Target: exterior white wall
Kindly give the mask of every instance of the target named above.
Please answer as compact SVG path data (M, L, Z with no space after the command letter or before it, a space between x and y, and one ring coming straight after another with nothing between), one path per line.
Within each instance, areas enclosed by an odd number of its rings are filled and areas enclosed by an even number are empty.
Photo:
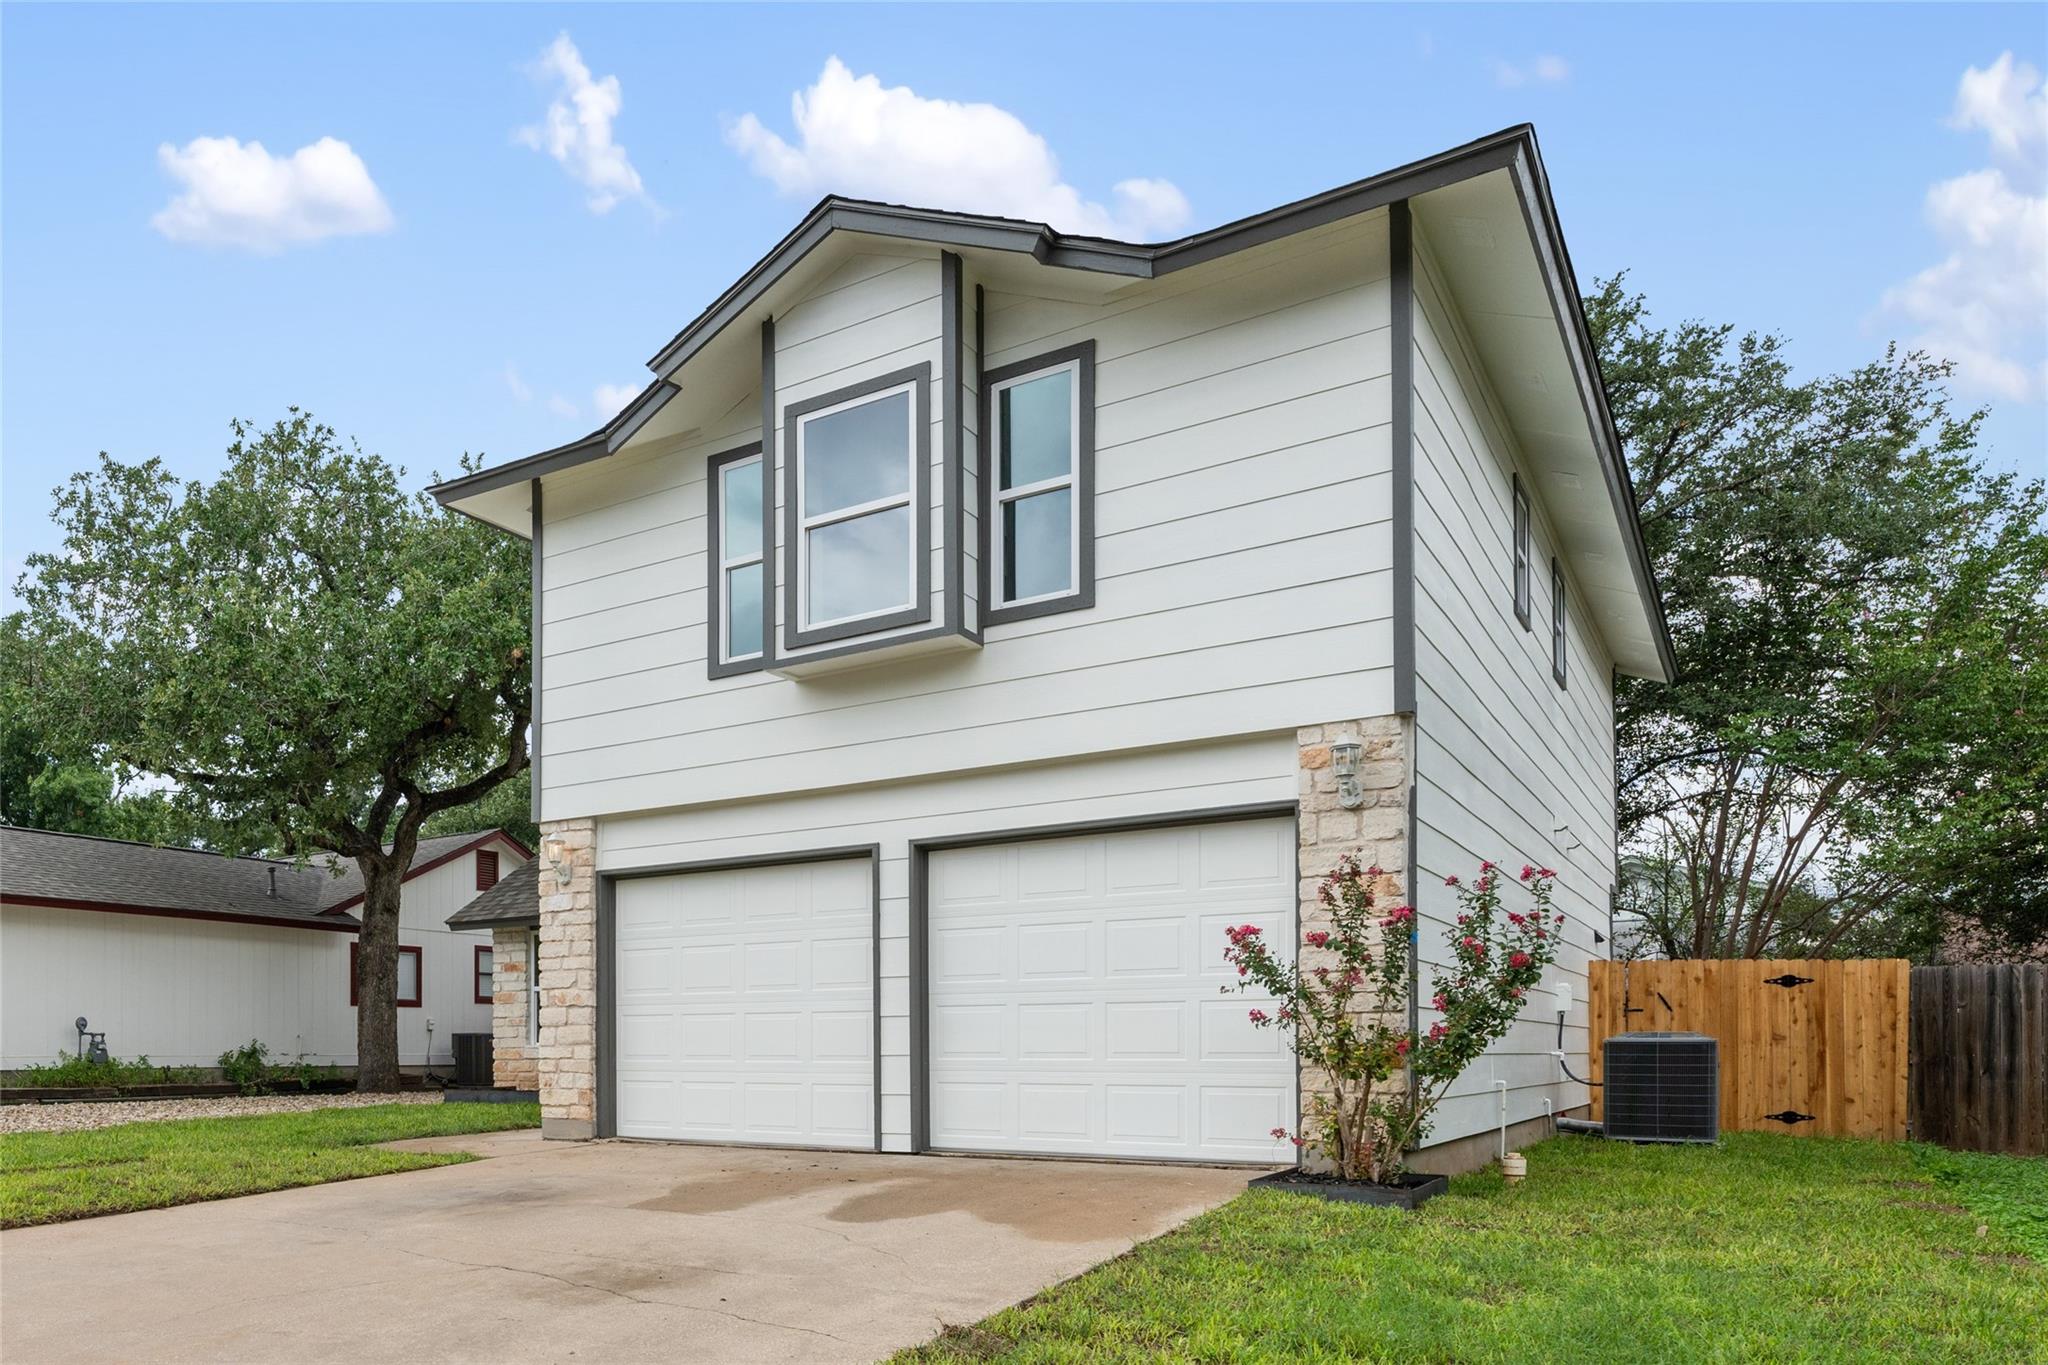
M1499 862L1512 882L1526 862L1558 870L1557 909L1568 915L1563 948L1545 983L1568 979L1575 993L1565 1043L1581 1075L1587 1042L1586 971L1595 927L1605 933L1614 867L1612 660L1588 625L1586 600L1567 576L1568 686L1560 688L1552 677L1550 559L1558 543L1542 505L1532 502L1531 627L1525 632L1513 611L1511 474L1518 466L1527 485L1533 472L1520 455L1454 305L1418 236L1415 281L1415 414L1417 677L1416 729L1418 914L1424 974L1422 1026L1432 1023L1428 971L1452 961L1447 945L1458 905L1445 876L1475 877L1482 858ZM1589 1102L1586 1088L1564 1081L1552 1056L1557 1019L1547 990L1530 999L1512 1032L1458 1081L1429 1139L1446 1141L1495 1127L1500 1112L1495 1080L1508 1081L1508 1122L1540 1116L1547 1097L1559 1111ZM1553 831L1568 824L1575 847Z
M854 846L880 845L880 948L877 1004L881 1026L883 1142L885 1150L907 1151L911 1141L909 843L916 840L1294 800L1298 784L1295 736L1292 730L1210 744L1092 758L1020 770L957 775L855 791L828 791L779 799L604 819L598 825L599 872Z
M163 1065L215 1066L221 1052L259 1038L278 1059L354 1065L356 1012L349 1002L350 933L91 910L8 904L0 907L0 1068L50 1061L78 1046L72 1021L84 1014L117 1058L144 1056ZM474 852L408 880L401 904L400 943L422 947L423 1005L398 1011L402 1065L445 1065L452 1060L450 1033L491 1031L491 1005L474 1002L473 946L491 942L488 932L451 933L443 921L476 895ZM509 844L499 844L501 874L524 860ZM431 1051L426 1023L434 1020Z
M547 478L543 530L543 818L559 821L901 781L1262 733L1391 709L1391 374L1386 216L1374 213L1084 303L987 289L984 327L990 367L1090 338L1097 342L1096 607L987 629L983 646L796 681L760 672L710 680L705 667L704 456L758 438L759 393L736 401L714 430ZM776 323L778 404L785 405L928 357L941 375L938 260L857 256ZM963 347L972 368L973 271L963 282ZM972 452L974 404L963 402L963 458Z

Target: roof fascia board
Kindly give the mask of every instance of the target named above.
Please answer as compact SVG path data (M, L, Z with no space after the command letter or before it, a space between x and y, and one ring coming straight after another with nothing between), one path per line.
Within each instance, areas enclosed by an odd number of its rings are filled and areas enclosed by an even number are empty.
M252 924L275 927L352 932L360 929L360 922L352 916L327 912L302 917L270 916L196 910L181 908L25 894L0 895L0 904L28 907L42 907L189 919L236 924Z
M1618 433L1614 426L1593 343L1540 160L1518 147L1507 169L1537 257L1545 289L1551 295L1554 317L1572 370L1580 403L1597 451L1612 510L1620 527L1639 597L1647 601L1655 649L1667 683L1677 678L1677 664L1663 605L1642 533L1635 494Z
M444 505L462 499L580 465L610 453L605 444L605 434L601 429L577 440L503 465L490 468L433 486L427 491Z
M606 430L606 453L615 452L668 404L680 391L678 387L664 380L653 383L615 417Z

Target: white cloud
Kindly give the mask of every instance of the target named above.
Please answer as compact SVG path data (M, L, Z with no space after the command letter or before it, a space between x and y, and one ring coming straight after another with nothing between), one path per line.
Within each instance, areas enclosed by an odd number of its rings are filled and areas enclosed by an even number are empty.
M157 149L160 167L183 188L150 220L154 228L171 241L237 247L266 253L332 236L380 233L391 229L394 217L363 162L347 143L327 136L285 157L274 156L259 142L243 143L232 137L199 137L178 148L166 142Z
M558 393L551 394L547 402L547 406L550 412L560 417L574 417L579 413L576 405Z
M997 106L922 97L907 87L884 87L875 75L855 76L836 56L829 58L815 84L790 98L795 145L769 129L752 112L728 124L725 140L760 174L786 193L810 196L828 193L1043 221L1065 231L1130 240L1158 239L1179 233L1191 212L1180 189L1164 179L1128 179L1113 185L1110 206L1087 198L1060 177L1058 161L1045 141L1016 116Z
M542 124L522 128L514 134L519 143L551 156L588 191L587 204L594 213L606 214L623 199L640 198L653 205L624 147L614 140L613 123L622 109L622 88L616 75L595 80L572 40L563 32L549 46L532 69L536 79L556 82L559 87Z
M608 421L620 412L640 393L643 386L628 384L599 384L594 390L592 404L597 417L603 421Z
M1948 255L1883 295L1882 311L1914 328L1913 346L1954 362L1958 389L2027 403L2048 396L2048 232L2048 91L2038 70L2006 53L1986 69L1969 68L1960 80L1950 127L1987 133L1993 164L1932 185L1923 204L1926 220Z
M504 382L516 401L522 404L526 403L532 398L532 392L514 364L508 362L503 372Z
M1516 88L1532 84L1560 84L1570 78L1570 65L1561 57L1551 54L1539 54L1527 63L1519 65L1495 58L1492 64L1496 84L1504 88Z

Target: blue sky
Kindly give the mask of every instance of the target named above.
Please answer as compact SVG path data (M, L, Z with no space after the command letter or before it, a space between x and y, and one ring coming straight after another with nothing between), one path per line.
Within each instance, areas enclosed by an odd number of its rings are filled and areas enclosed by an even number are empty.
M2048 111L2036 72L2048 64L2048 29L2037 6L1158 8L118 7L15 5L0 18L0 227L0 550L9 586L27 552L52 545L47 492L101 449L204 477L218 467L230 416L267 420L297 403L405 467L416 485L469 450L508 460L588 431L661 343L780 237L825 189L1011 212L1034 209L1157 238L1221 223L1525 120L1536 124L1581 281L1624 268L1665 319L1696 315L1787 332L1802 367L1839 369L1877 355L1888 338L1927 338L1967 360L1957 397L1993 405L1983 444L1993 465L2040 473L2048 463Z

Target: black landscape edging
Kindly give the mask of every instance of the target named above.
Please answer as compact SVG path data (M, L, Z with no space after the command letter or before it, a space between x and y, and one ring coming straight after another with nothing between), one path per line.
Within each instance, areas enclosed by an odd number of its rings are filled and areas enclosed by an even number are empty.
M9 1087L0 1091L0 1105L44 1103L128 1101L162 1099L236 1097L244 1093L237 1085L225 1082L206 1083L176 1083L105 1086ZM305 1085L282 1079L263 1092L266 1096L279 1097L314 1094L353 1093L356 1084L350 1079L319 1080ZM400 1079L400 1090L416 1090L426 1088L422 1077L404 1074Z
M1251 1179L1248 1188L1277 1190L1320 1198L1327 1201L1414 1209L1427 1200L1448 1190L1447 1176L1410 1174L1397 1177L1399 1183L1390 1185L1344 1181L1306 1176L1295 1169L1271 1173Z

